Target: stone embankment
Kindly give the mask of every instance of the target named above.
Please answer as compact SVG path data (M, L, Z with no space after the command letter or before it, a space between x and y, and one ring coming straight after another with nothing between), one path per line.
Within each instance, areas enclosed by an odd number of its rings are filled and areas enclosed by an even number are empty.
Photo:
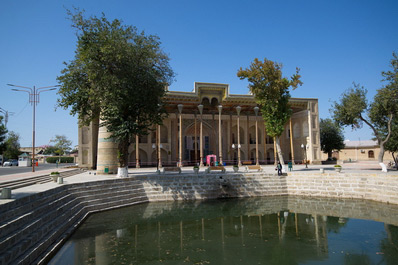
M236 197L244 197L292 195L297 196L364 199L393 204L398 204L398 176L389 174L362 174L358 173L346 174L329 173L319 174L300 172L293 172L286 176L278 176L274 174L254 173L232 173L228 174L216 173L209 174L147 175L137 176L125 179L114 179L62 185L36 194L29 195L14 201L0 205L0 264L33 264L45 262L51 254L73 231L90 213L153 201L196 200Z

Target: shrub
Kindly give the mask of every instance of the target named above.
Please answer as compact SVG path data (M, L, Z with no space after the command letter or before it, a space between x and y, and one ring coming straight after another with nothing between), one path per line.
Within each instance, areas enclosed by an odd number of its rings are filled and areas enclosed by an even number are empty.
M47 157L46 160L47 163L56 163L59 159L60 161L60 163L72 163L74 162L74 158L72 157Z

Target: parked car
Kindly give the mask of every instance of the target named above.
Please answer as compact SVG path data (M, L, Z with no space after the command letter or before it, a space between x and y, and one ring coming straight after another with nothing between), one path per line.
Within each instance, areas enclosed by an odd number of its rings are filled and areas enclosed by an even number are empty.
M18 166L18 160L14 159L10 160L9 160L5 162L4 162L3 166Z

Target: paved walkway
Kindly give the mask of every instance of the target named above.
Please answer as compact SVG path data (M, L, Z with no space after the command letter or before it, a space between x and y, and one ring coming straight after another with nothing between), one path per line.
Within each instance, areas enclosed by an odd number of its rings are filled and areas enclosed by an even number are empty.
M382 174L395 175L398 177L398 170L392 170L387 173L382 173L380 167L377 162L371 162L349 163L342 165L342 173L349 173ZM57 187L59 184L52 182L42 184L38 184L12 190L12 200L4 199L0 199L0 205L16 199ZM80 174L75 175L64 179L64 184L80 183L87 182L110 179L114 179L116 175L97 175L95 170L84 171ZM28 178L36 176L48 175L54 170L44 170L42 171L33 172L0 176L0 183L11 180ZM318 173L320 168L324 169L326 173L334 171L333 165L308 165L308 169L303 165L294 165L292 173L299 172ZM141 169L129 168L129 176L140 175L156 175L156 168L139 168ZM275 167L274 165L264 165L263 168L263 172L270 174L276 174ZM182 167L182 174L193 174L193 167ZM226 172L233 172L232 166L226 166ZM58 171L66 171L71 169L65 168L59 168ZM242 167L239 172L244 172L244 167ZM200 169L200 173L204 173L204 169Z

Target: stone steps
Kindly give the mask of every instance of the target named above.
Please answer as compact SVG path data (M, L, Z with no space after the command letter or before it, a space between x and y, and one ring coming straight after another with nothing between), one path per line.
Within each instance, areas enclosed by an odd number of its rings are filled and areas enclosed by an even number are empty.
M49 256L50 250L54 248L69 236L73 231L90 213L100 211L131 205L148 201L144 188L140 182L132 179L125 179L121 180L99 181L98 182L64 185L42 193L29 196L0 206L0 264L29 264L45 262Z

